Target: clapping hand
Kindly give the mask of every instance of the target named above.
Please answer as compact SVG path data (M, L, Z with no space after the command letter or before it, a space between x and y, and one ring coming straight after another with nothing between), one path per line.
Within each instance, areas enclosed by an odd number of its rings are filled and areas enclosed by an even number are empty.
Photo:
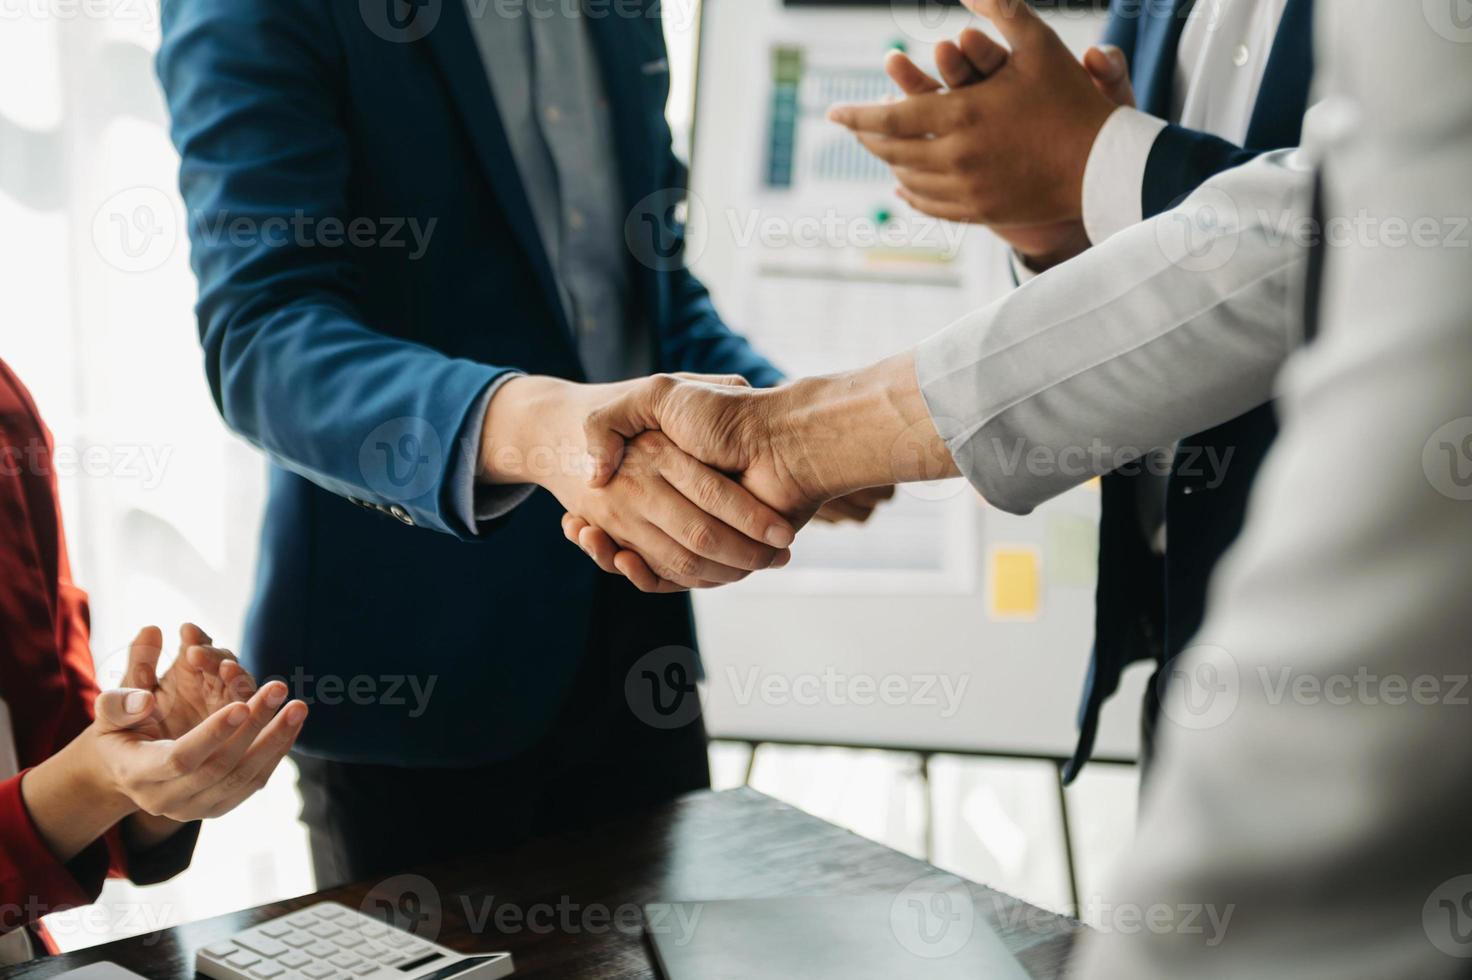
M123 687L101 692L94 701L94 722L61 751L26 774L21 786L25 802L40 834L58 859L68 861L119 822L132 845L147 848L176 833L181 823L225 814L263 787L297 739L308 713L306 704L287 701L287 686L277 680L258 687L229 652L207 645L210 639L195 625L181 628L181 655L161 679L156 676L163 634L154 626L143 629L130 645Z
M936 46L937 81L902 53L891 53L885 68L907 97L899 102L834 106L829 117L853 131L863 145L893 168L901 198L921 212L947 220L988 225L1039 270L1071 257L1090 245L1082 221L1082 180L1096 135L1116 107L1135 104L1125 55L1117 47L1091 47L1080 63L1028 5L1010 0L966 0L967 6L996 25L1011 51L977 29L965 29L957 40Z

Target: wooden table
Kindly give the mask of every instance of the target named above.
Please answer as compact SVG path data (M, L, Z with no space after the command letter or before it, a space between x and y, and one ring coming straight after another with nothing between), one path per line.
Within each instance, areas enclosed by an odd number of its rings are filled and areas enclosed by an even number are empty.
M512 850L490 853L381 882L351 885L0 970L0 980L40 980L97 960L111 960L153 980L185 980L194 976L194 951L246 927L326 898L380 914L390 908L422 934L463 952L506 950L514 953L517 980L653 980L657 975L637 912L643 903L790 896L894 894L937 872L925 864L748 789L692 794L661 808L577 834L545 838ZM1061 975L1078 924L974 883L971 889L975 913L994 927L1036 980L1051 980Z

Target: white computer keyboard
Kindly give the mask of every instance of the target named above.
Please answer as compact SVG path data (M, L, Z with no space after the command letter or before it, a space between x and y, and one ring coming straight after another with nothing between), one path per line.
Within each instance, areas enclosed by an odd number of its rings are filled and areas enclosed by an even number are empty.
M321 903L251 928L200 950L196 956L196 971L215 980L450 980L495 980L514 973L510 953L465 955L336 903Z

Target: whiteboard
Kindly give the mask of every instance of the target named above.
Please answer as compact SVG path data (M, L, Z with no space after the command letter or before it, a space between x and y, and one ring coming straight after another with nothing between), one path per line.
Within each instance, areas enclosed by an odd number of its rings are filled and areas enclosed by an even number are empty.
M906 488L867 528L810 528L800 535L790 568L697 596L707 724L713 737L1053 757L1070 757L1092 635L1098 484L1077 489L1021 518L988 508L962 480ZM783 0L703 0L689 205L689 259L728 320L792 376L859 366L906 348L1012 287L1003 246L986 231L931 221L903 206L885 169L821 114L832 101L879 99L891 88L881 69L887 49L902 43L922 65L932 64L932 44L977 21L963 10L885 2L863 6L783 4ZM1138 717L1149 670L1137 667L1103 715L1096 751L1099 758L1134 759L1138 751ZM1059 31L1080 52L1099 35L1103 16L1094 11L1051 14Z

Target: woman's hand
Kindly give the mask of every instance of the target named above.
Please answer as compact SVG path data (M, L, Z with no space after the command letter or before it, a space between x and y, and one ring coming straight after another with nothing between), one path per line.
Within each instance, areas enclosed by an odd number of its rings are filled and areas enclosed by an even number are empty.
M160 738L149 731L158 702L151 692L123 689L104 692L98 697L96 722L79 739L91 763L91 774L107 792L126 801L131 809L182 823L227 814L264 785L294 743L308 714L306 705L298 701L285 706L287 686L275 680L256 691L248 701L221 707L177 739Z
M152 692L155 696L155 714L147 721L133 728L156 737L174 739L188 732L225 705L248 700L256 691L256 684L230 651L214 647L209 636L198 626L188 622L180 627L179 655L161 679L156 671L162 652L162 632L156 627L145 627L130 645L121 687Z
M122 820L133 845L148 848L176 832L180 823L225 814L262 787L295 741L308 714L305 703L286 704L287 687L276 681L259 688L228 652L195 642L209 639L195 626L181 629L183 649L179 662L149 688L133 687L101 692L94 703L94 722L61 751L26 774L21 787L25 804L40 834L59 861L69 861ZM151 683L161 648L162 633L152 626L141 631L130 648L126 680Z

